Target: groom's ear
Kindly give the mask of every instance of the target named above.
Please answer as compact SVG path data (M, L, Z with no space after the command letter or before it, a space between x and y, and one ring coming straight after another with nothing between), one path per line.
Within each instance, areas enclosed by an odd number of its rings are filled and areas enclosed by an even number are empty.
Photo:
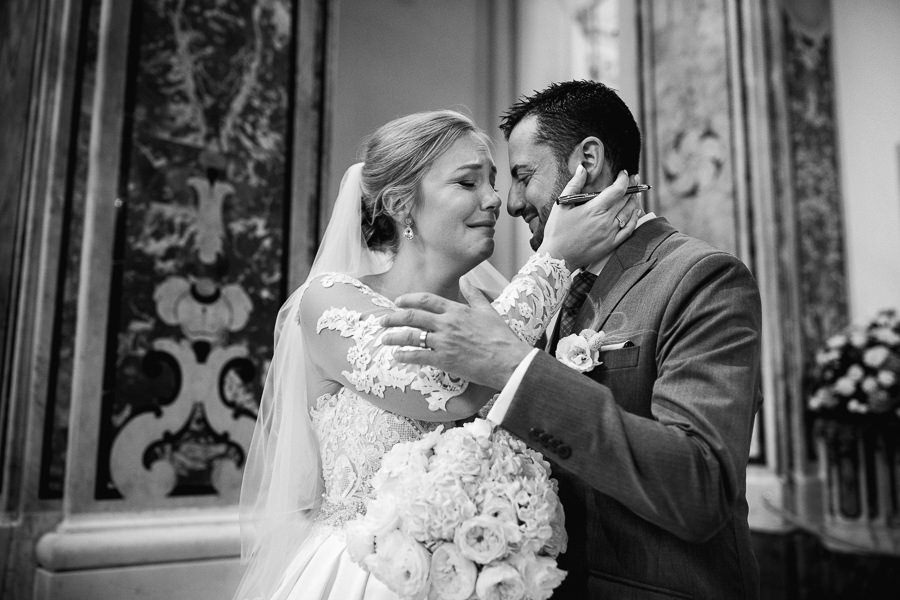
M569 172L573 173L580 163L588 173L583 191L588 192L599 191L608 184L605 180L607 170L603 143L595 136L585 137L572 151L568 161Z

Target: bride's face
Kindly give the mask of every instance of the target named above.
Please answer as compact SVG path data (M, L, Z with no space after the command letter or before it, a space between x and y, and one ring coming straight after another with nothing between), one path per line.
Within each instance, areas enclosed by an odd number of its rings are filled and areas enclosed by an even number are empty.
M501 200L495 188L496 169L489 149L476 135L470 134L459 139L442 155L436 160L421 182L419 200L412 213L416 235L415 241L422 245L427 253L439 255L452 263L454 267L470 268L489 257L493 253L495 225L500 212Z

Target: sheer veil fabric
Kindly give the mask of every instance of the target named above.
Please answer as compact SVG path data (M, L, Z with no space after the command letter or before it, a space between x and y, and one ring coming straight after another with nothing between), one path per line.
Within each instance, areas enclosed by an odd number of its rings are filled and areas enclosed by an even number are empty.
M319 275L330 272L345 273L356 278L385 271L391 266L391 256L369 250L364 241L361 225L361 181L362 163L356 163L345 172L329 224L305 283L291 294L278 313L274 333L274 354L268 370L244 473L240 502L242 560L248 563L235 596L236 600L262 600L268 598L279 582L288 564L310 532L323 491L323 486L317 439L310 420L309 409L315 390L310 390L308 383L314 381L304 348L303 336L300 327L284 327L291 319L298 320L300 299L310 280ZM485 260L463 277L494 298L506 284L505 278Z

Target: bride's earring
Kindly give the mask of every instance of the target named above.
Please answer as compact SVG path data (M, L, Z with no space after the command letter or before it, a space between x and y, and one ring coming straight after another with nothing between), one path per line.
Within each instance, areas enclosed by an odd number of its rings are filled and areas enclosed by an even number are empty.
M406 226L403 232L403 236L408 240L412 240L415 235L412 228L412 219L407 216L404 221Z

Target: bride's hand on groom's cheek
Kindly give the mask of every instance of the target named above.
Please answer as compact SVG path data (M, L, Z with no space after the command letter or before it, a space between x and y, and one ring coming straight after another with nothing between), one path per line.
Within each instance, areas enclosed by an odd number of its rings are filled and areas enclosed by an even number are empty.
M635 230L640 213L640 202L636 194L626 195L627 186L637 180L637 176L629 177L626 171L621 171L615 181L590 200L578 206L553 205L544 230L544 237L539 251L546 252L555 257L564 259L570 269L584 268L607 256ZM580 166L561 195L567 195L580 192L584 182L584 171Z
M382 317L382 325L387 328L398 328L385 334L382 340L384 345L405 347L396 351L395 358L401 362L433 366L476 383L498 390L504 386L516 367L532 348L515 335L481 292L463 280L461 289L469 305L454 302L430 293L415 293L402 295L395 301L400 310ZM422 331L428 332L425 341L427 348L412 348L420 345Z

